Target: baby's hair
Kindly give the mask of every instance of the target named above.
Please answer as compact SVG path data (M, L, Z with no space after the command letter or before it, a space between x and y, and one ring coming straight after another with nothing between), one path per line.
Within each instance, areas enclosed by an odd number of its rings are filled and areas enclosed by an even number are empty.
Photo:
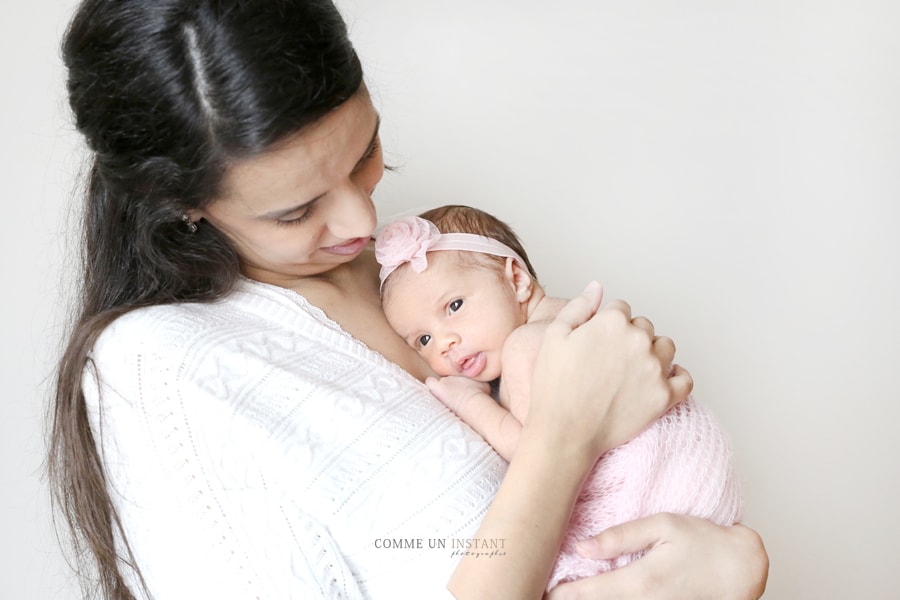
M534 280L537 281L537 275L520 240L510 226L487 212L471 207L463 205L447 205L428 210L418 216L435 224L441 233L466 233L479 235L494 239L504 244L513 250L524 260L526 268ZM485 255L485 259L494 260L501 264L505 264L506 258Z

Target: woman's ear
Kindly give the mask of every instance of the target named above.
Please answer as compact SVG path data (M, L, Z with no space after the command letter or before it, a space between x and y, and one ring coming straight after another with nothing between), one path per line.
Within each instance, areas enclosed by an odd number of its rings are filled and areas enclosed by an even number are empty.
M505 278L511 286L518 302L523 303L528 302L531 298L534 291L534 281L531 275L526 268L513 258L506 258L504 273Z
M202 209L197 208L195 209L191 209L187 210L185 214L187 214L191 222L195 223L203 218L206 215Z

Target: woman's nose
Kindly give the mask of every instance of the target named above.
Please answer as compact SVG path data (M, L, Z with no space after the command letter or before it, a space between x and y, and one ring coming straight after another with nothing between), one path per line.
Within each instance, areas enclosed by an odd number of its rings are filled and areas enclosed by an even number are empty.
M352 181L348 181L347 183L334 191L334 199L330 204L328 218L328 228L334 236L344 239L371 236L376 226L376 214L374 205L367 191L361 188Z

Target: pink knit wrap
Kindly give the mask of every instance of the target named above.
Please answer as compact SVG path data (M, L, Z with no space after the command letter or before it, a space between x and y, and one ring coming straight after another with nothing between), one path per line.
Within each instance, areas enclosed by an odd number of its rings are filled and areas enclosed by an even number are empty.
M578 497L560 553L548 584L548 590L560 583L604 572L623 566L641 555L624 556L615 561L586 559L580 556L575 548L576 542L590 537L614 525L662 512L685 514L707 519L719 525L731 525L740 521L742 514L742 503L739 483L733 472L731 450L727 438L710 413L692 398L677 405L635 439L603 455L586 481Z

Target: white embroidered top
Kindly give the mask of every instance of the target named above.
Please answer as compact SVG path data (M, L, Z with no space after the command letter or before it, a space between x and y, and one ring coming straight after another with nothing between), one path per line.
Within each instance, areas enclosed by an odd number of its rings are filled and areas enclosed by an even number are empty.
M139 309L118 319L103 333L92 351L93 367L86 372L85 387L91 426L107 471L108 483L129 543L152 595L158 600L189 598L439 598L458 559L459 541L472 537L505 473L506 463L479 437L435 400L420 382L356 340L295 292L243 279L233 294L214 304L182 304Z

